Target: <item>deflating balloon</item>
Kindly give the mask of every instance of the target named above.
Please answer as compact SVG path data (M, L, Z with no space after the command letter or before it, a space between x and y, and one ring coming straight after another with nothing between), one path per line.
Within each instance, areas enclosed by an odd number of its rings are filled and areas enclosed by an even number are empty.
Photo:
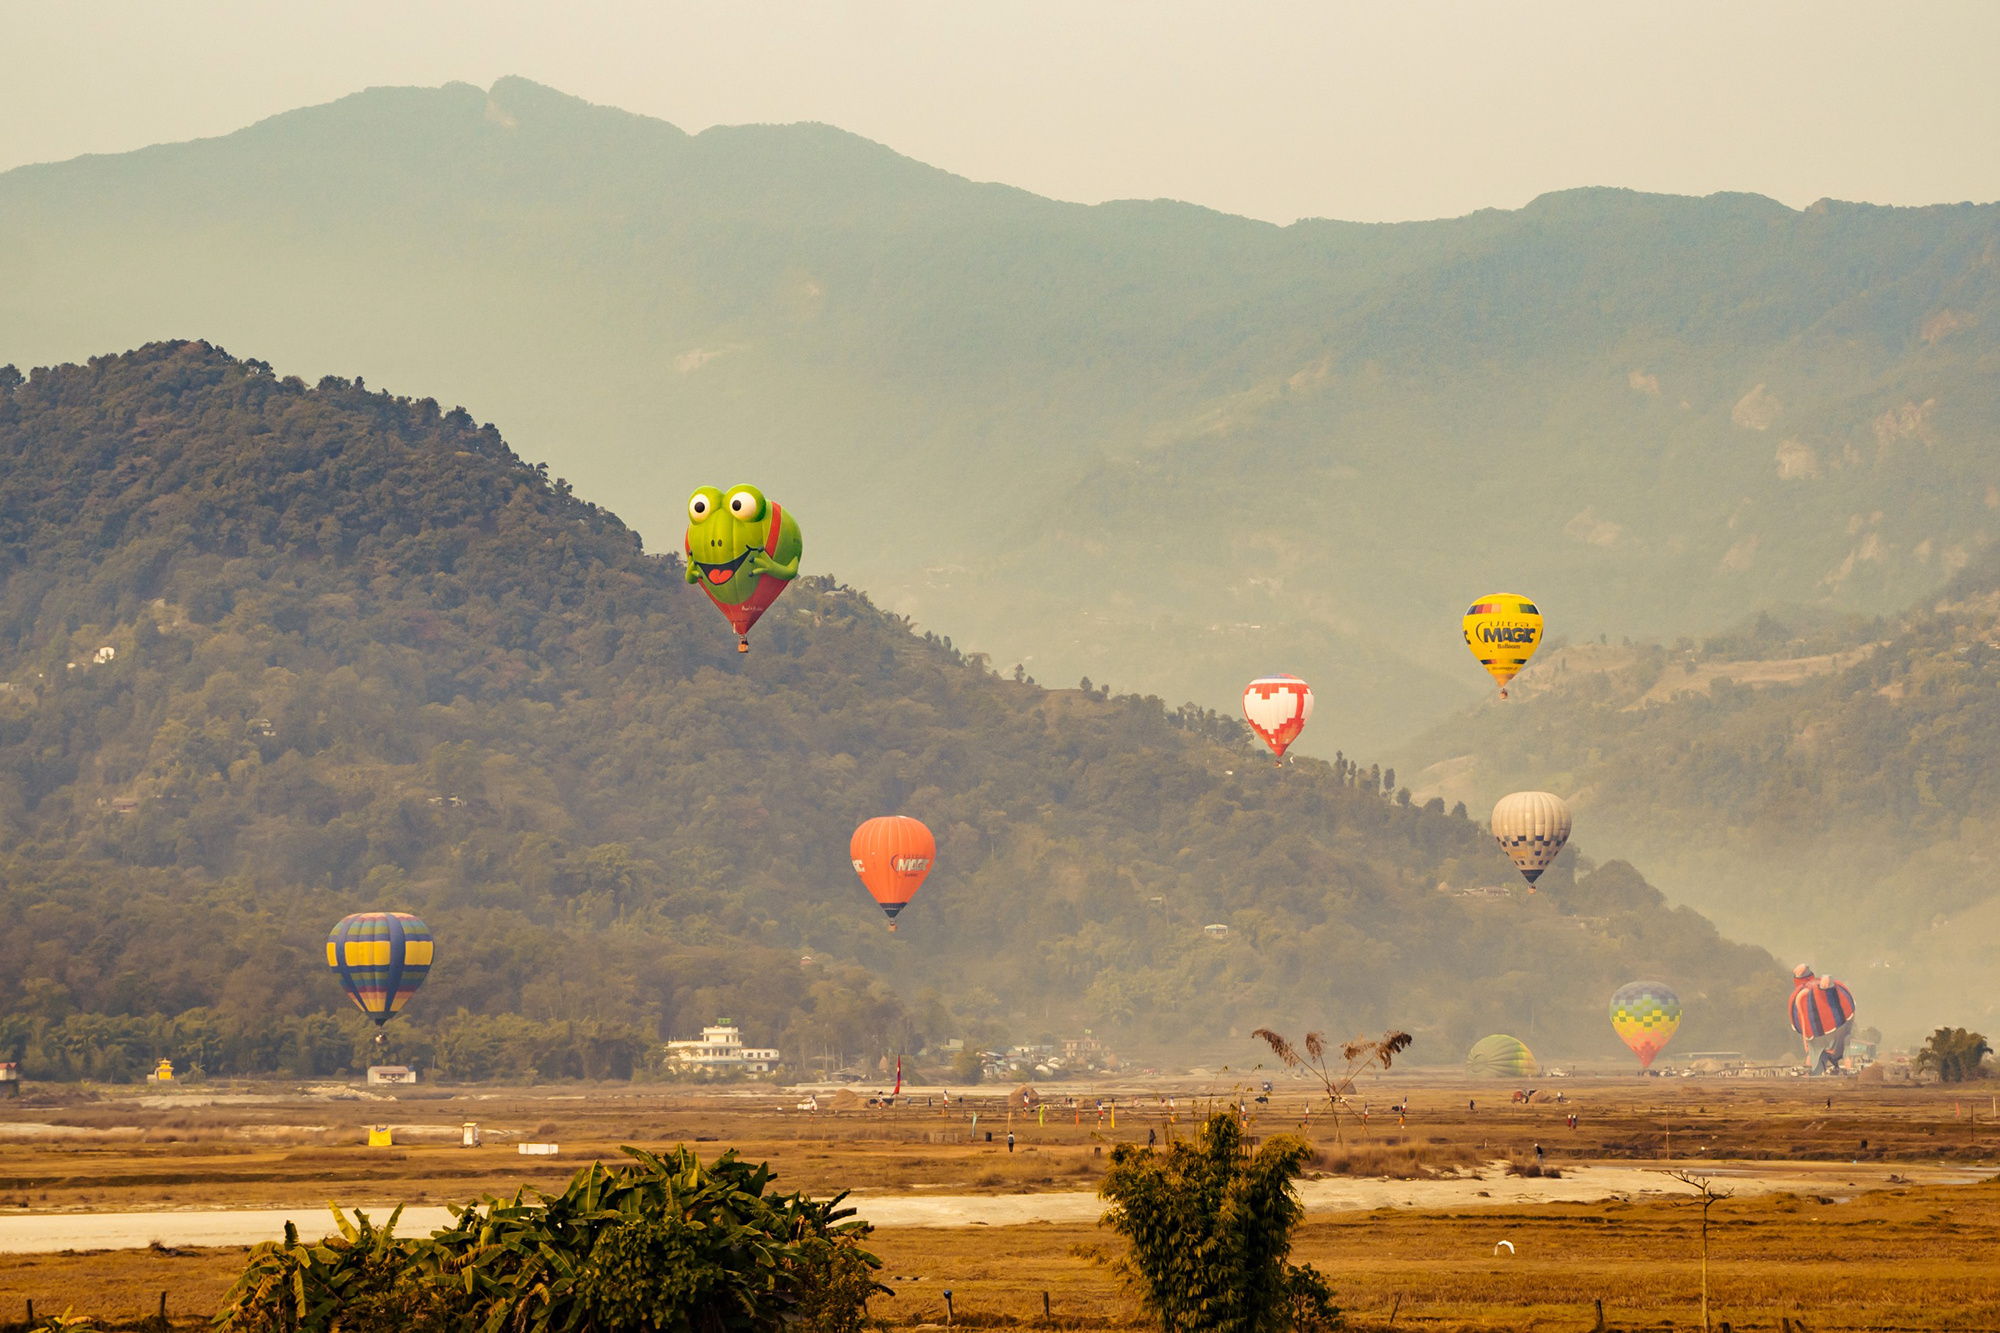
M853 867L889 919L889 930L896 931L895 918L925 881L935 857L935 842L927 826L913 818L899 815L873 818L863 823L854 834L849 845Z
M1680 998L1670 987L1654 981L1637 981L1619 988L1610 999L1610 1019L1615 1032L1639 1058L1642 1069L1649 1068L1655 1057L1668 1044L1681 1022L1683 1011Z
M1830 977L1816 977L1809 966L1801 965L1796 971L1790 1003L1790 1019L1794 1030L1803 1037L1809 1068L1814 1073L1838 1068L1857 1009L1850 988Z
M1539 1065L1529 1048L1517 1038L1504 1034L1494 1034L1481 1039L1470 1050L1467 1057L1467 1073L1474 1076L1533 1078L1539 1074Z
M369 912L345 916L332 930L327 943L326 959L350 999L379 1027L401 1011L428 975L433 959L434 940L427 924L409 913Z
M1571 818L1566 805L1559 797L1547 792L1532 791L1511 793L1496 804L1490 822L1491 831L1501 848L1532 887L1562 849L1571 833Z
M1543 620L1537 606L1531 601L1512 593L1496 593L1480 598L1469 607L1462 620L1462 629L1467 647L1500 685L1500 697L1507 698L1507 684L1527 665L1542 638Z
M699 584L739 634L739 652L748 652L747 632L798 573L803 541L796 518L752 485L737 485L725 492L713 487L698 488L688 500L689 524L683 541L687 557L686 582Z
M1287 673L1257 678L1246 688L1243 697L1243 710L1247 722L1281 761L1287 748L1301 733L1313 711L1313 693L1305 682Z

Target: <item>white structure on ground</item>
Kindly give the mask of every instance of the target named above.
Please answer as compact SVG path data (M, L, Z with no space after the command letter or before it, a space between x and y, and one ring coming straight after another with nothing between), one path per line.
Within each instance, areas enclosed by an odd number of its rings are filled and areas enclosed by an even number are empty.
M671 1040L667 1043L669 1062L691 1070L769 1072L780 1062L780 1051L772 1048L751 1048L744 1045L740 1029L726 1019L719 1019L715 1025L705 1027L699 1039Z

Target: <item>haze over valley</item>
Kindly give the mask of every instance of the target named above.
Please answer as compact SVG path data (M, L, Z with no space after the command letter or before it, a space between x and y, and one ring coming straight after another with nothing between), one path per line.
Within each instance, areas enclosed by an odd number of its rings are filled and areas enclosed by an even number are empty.
M36 364L195 335L313 380L328 372L475 408L585 495L614 503L655 550L677 545L686 490L749 472L812 525L812 558L924 626L1054 685L1093 681L1229 707L1247 670L1291 669L1315 681L1323 721L1301 742L1307 753L1370 752L1408 739L1480 698L1484 680L1465 662L1453 615L1481 591L1527 588L1552 608L1551 634L1573 640L1701 636L1779 602L1887 614L1940 586L1992 537L2000 467L1993 454L1996 212L1991 205L1896 209L1824 201L1800 212L1748 194L1693 199L1582 189L1447 221L1368 226L1308 220L1283 228L1166 201L1077 206L952 176L825 125L719 127L696 135L510 77L491 88L376 89L212 140L16 170L0 176L0 241L17 260L0 308L0 360Z

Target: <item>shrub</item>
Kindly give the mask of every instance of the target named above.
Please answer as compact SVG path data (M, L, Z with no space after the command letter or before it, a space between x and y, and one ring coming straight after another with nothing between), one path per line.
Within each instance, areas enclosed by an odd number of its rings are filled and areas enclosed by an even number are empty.
M768 1166L743 1163L731 1152L706 1166L684 1147L664 1156L626 1147L634 1164L613 1169L596 1162L578 1173L561 1194L493 1198L459 1211L454 1225L419 1241L394 1238L395 1217L378 1230L360 1213L352 1224L335 1209L342 1236L306 1246L288 1225L285 1243L258 1246L216 1323L230 1333L359 1333L476 1329L494 1333L606 1333L617 1330L686 1333L774 1333L780 1329L859 1333L880 1261L859 1246L868 1229L832 1200L773 1194Z
M1104 1220L1131 1243L1123 1265L1147 1311L1167 1333L1273 1333L1288 1328L1307 1330L1336 1327L1341 1319L1330 1289L1315 1271L1287 1264L1293 1231L1303 1212L1293 1185L1311 1151L1303 1139L1275 1136L1253 1155L1246 1152L1240 1124L1232 1113L1216 1112L1190 1140L1172 1142L1162 1154L1129 1143L1116 1146L1100 1194L1114 1204Z

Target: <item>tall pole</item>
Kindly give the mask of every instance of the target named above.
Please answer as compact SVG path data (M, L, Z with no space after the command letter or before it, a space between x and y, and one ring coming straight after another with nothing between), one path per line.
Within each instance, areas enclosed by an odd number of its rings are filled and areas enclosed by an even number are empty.
M1708 1211L1712 1200L1705 1191L1703 1195L1701 1241L1701 1303L1702 1325L1705 1333L1710 1329L1708 1267Z

